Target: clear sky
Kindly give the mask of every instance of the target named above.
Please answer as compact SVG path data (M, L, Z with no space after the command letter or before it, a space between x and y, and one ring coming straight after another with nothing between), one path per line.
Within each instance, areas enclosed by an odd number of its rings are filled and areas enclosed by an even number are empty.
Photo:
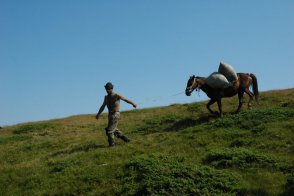
M250 72L257 75L260 91L290 88L294 88L294 0L288 0L148 0L0 0L0 126L10 125L22 122L45 120L80 114L95 114L102 103L105 93L104 86L109 80L115 84L114 90L137 103L139 108L143 108L169 105L175 103L186 103L208 99L204 93L200 93L200 97L195 93L190 97L186 97L183 92L189 75L207 76L218 69L219 62L222 61L232 65L237 72ZM121 102L122 111L132 109L131 105Z

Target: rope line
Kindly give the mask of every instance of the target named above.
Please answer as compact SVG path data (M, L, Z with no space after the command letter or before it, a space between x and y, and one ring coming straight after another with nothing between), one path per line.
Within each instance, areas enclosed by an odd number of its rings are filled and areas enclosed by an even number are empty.
M156 102L160 100L169 98L177 96L182 94L186 91L181 91L181 92L167 96L163 96L156 98L150 99L140 102L137 103L139 104L142 105L140 104L145 104L149 102Z

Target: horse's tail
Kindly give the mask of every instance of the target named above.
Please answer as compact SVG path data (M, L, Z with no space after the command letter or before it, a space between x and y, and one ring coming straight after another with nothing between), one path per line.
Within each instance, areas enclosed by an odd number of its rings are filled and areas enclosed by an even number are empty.
M256 76L254 74L250 74L251 79L252 77L253 83L253 90L256 102L258 103L259 97L258 84Z

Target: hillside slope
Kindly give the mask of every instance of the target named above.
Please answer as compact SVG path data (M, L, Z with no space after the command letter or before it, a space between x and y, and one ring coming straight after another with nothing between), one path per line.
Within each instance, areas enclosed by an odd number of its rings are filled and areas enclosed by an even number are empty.
M130 137L131 142L126 144L116 138L117 146L113 148L107 148L107 139L104 131L107 121L107 117L104 113L98 122L93 115L83 115L46 121L21 124L0 129L0 195L152 195L260 195L291 195L294 191L294 89L261 92L259 105L255 104L252 110L248 110L245 103L241 113L237 114L232 113L237 107L238 102L237 98L223 99L224 118L217 118L209 114L205 107L206 101L183 105L177 104L165 107L135 110L122 112L119 128Z

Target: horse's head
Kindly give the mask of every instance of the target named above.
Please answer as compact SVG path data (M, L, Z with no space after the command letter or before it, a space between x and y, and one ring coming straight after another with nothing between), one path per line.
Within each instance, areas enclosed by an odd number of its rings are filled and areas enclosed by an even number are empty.
M193 90L197 89L197 88L199 85L196 77L194 76L196 75L194 75L190 77L187 83L187 84L185 92L187 96L190 96L193 91Z

